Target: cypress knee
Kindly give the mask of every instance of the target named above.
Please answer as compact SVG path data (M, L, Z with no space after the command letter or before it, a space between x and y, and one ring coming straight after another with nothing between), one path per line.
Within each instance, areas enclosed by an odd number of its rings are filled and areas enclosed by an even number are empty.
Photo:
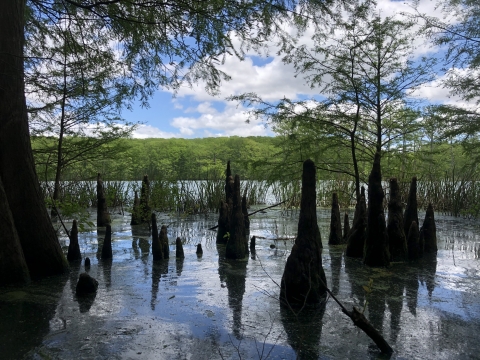
M407 239L409 260L416 260L420 258L420 239L418 225L415 221L413 221L410 226L410 227Z
M322 266L322 247L320 233L317 222L316 205L316 171L314 163L310 160L306 160L303 165L301 202L297 236L290 254L287 260L281 282L280 300L283 305L287 304L292 307L301 307L305 305L318 305L321 301L326 292L326 280L325 273Z
M156 216L153 212L151 215L152 238L152 248L153 260L155 261L164 259L164 255L163 248L161 241L160 242L157 226L156 220Z
M407 202L404 214L404 234L408 235L412 221L416 221L418 227L419 222L418 218L417 197L417 178L413 177L411 181Z
M330 229L329 240L328 245L338 245L343 242L342 235L341 221L340 212L338 201L338 197L337 193L333 193L332 200L331 214Z
M167 227L166 225L162 225L159 235L159 241L162 247L163 255L164 260L169 258L169 242L167 232Z
M421 229L420 234L420 243L424 245L424 253L428 254L429 253L437 253L438 249L437 245L436 226L434 217L434 213L432 204L430 203L428 206L425 216L424 222Z
M111 225L107 223L106 228L106 232L104 240L101 254L101 258L104 259L112 259L113 255L112 256L112 251L111 232Z
M349 217L347 212L345 212L344 216L344 220L343 235L342 242L346 244L347 243L348 235L350 231Z
M183 247L183 245L180 237L177 237L176 240L176 258L178 259L182 259L185 257Z
M77 224L76 220L73 220L72 229L71 229L69 237L70 241L68 249L67 258L68 262L69 261L81 260L82 258L79 245L78 238L78 231Z

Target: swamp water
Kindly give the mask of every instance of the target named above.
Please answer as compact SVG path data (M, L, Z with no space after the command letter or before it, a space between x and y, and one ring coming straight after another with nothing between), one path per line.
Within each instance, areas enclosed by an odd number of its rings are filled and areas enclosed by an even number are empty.
M84 271L83 265L71 266L70 274L44 279L20 288L0 288L0 358L5 359L294 359L354 359L385 358L367 336L352 323L331 298L318 310L305 310L297 315L279 307L278 287L293 240L273 241L276 237L293 239L297 230L298 213L291 216L275 210L252 216L250 235L265 237L257 240L256 256L245 261L225 261L224 248L215 244L216 233L206 229L216 225L217 215L195 216L179 219L162 214L157 218L158 225L169 224L169 241L173 245L178 235L184 240L185 260L175 260L175 245L170 246L170 260L153 264L148 228L129 226L129 216L115 216L112 224L113 262L99 261L104 228L78 234L81 251L93 261L89 273L100 282L95 298L79 300L74 293L79 273ZM386 269L367 268L360 261L342 257L343 246L331 247L327 246L330 210L318 210L318 218L324 247L323 262L329 288L349 310L354 305L363 309L366 293L362 286L373 280L373 291L369 294L365 315L383 335L395 351L391 358L406 359L453 359L480 358L480 227L477 222L436 215L439 251L436 257L426 258L415 264L394 264ZM203 245L203 257L195 254L197 242ZM68 238L64 235L60 238L63 248L68 247Z

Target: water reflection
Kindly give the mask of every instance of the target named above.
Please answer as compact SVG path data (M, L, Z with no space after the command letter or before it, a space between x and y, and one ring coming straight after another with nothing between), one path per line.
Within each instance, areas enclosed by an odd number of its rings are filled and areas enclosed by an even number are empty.
M139 248L137 243L138 239L139 238L134 237L132 241L132 247L135 260L138 260L140 257L140 253Z
M287 341L296 353L298 359L318 359L320 355L320 342L323 325L323 318L326 306L326 302L321 304L321 306L316 309L306 308L296 314L289 308L285 306L281 306L281 321L287 335Z
M419 272L419 278L420 282L426 286L428 293L430 299L435 288L435 281L437 266L437 258L436 254L425 254L425 255L421 263L421 268Z
M400 331L400 322L401 314L403 307L403 287L401 283L396 278L395 281L389 281L389 287L387 291L386 300L387 305L390 312L390 340L391 344L396 343L397 338Z
M338 246L333 247L331 245L329 251L331 261L332 283L332 292L334 295L338 295L340 283L340 276L342 265L342 248Z
M348 281L350 284L350 296L358 306L363 306L365 299L365 292L362 286L362 280L358 273L359 273L360 269L362 266L361 260L349 257L345 257L344 260L345 268L345 272L347 276Z
M247 268L247 261L241 260L227 260L225 257L225 245L217 245L217 249L219 258L219 264L218 271L221 284L225 283L228 291L228 304L233 313L233 334L238 340L242 339L242 324L241 320L242 312L242 306L243 296L245 292L245 288Z
M157 261L153 262L152 269L152 286L151 309L154 311L157 303L157 297L159 289L160 280L162 276L168 274L168 260L159 260L161 261Z
M176 261L176 270L177 276L181 276L182 270L183 272L183 268L184 260L186 258L177 258Z
M112 283L112 259L102 259L99 265L102 267L103 277L103 278L107 291L110 290Z
M40 345L43 338L50 332L50 322L55 316L58 302L69 278L69 274L60 276L53 276L31 284L27 287L17 288L2 288L0 295L0 346L2 359L21 359L30 350Z
M419 281L418 280L418 264L414 263L410 263L406 272L406 276L404 278L404 284L407 306L409 310L412 315L416 316L416 312L418 300Z

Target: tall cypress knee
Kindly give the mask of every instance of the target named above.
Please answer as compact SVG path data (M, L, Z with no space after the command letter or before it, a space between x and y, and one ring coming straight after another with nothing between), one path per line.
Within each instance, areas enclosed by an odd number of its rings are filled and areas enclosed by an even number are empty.
M416 260L420 258L420 239L418 225L415 221L413 221L410 226L410 227L407 239L408 245L408 250L409 260Z
M340 212L337 193L333 193L332 199L331 214L330 229L329 240L328 245L340 245L343 241L342 236L342 232Z
M365 247L364 262L366 265L375 267L388 266L390 262L389 245L384 212L383 207L384 194L382 186L381 168L380 161L381 157L379 152L376 152L372 169L369 176L368 189L368 202L366 240Z
M438 249L437 243L436 228L433 207L430 202L426 211L424 222L420 231L420 243L424 245L424 253L428 254L429 253L437 253Z
M367 214L365 194L365 190L362 185L361 195L356 205L354 217L352 227L347 235L347 245L345 255L349 257L359 258L363 258L364 254L365 241L366 237L367 218Z
M318 305L326 292L326 280L325 273L322 266L322 247L320 233L317 222L316 205L316 171L314 163L310 160L306 160L303 165L302 188L300 211L298 226L298 232L295 243L287 260L281 282L280 300L282 304L287 304L292 307L301 307L304 305Z
M77 221L73 219L72 229L71 229L69 237L70 241L68 249L67 258L68 262L69 261L81 260L82 258L79 245L78 238L78 234Z
M404 214L404 232L407 236L410 229L411 224L414 220L419 225L418 215L417 194L417 178L413 177L411 181L407 202Z
M112 254L112 250L111 233L112 235L111 229L111 225L107 223L106 228L106 232L104 240L101 254L101 258L104 259L112 259L113 255Z
M156 216L153 212L151 215L152 241L152 248L153 260L155 261L164 259L163 245L162 244L159 238L159 237L156 220Z
M159 242L161 245L163 253L163 257L164 259L168 259L169 257L169 242L167 232L167 227L166 225L162 225L159 235Z
M140 219L141 223L148 223L150 216L151 212L151 208L149 204L150 192L150 181L149 183L148 175L144 175L142 182L141 192L140 197Z

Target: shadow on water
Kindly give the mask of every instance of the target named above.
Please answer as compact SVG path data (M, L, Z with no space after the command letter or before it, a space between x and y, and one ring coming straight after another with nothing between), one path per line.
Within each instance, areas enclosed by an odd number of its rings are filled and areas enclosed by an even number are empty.
M343 247L339 246L329 246L329 252L331 261L331 265L332 281L331 290L334 295L338 295L340 284L340 277L342 265L342 257Z
M218 263L219 263L218 270L221 284L225 283L228 293L228 303L233 315L233 333L237 340L242 339L242 302L246 287L247 260L229 260L225 258L225 245L217 245L218 257L219 258Z
M321 354L320 349L320 342L323 325L323 317L325 313L326 306L326 302L323 302L320 306L314 309L310 308L305 308L297 313L287 306L280 306L281 320L286 334L288 343L294 350L297 356L296 359L318 359Z
M159 286L162 275L164 276L168 274L168 259L162 260L154 261L152 265L152 285L151 308L153 310L155 310L159 288Z
M55 317L56 308L65 286L69 279L69 274L59 276L55 276L31 283L28 287L12 288L4 287L0 288L0 357L5 360L16 359L23 358L28 351L40 345L44 337L48 334L51 329L51 320ZM66 327L65 323L56 325L62 328Z

